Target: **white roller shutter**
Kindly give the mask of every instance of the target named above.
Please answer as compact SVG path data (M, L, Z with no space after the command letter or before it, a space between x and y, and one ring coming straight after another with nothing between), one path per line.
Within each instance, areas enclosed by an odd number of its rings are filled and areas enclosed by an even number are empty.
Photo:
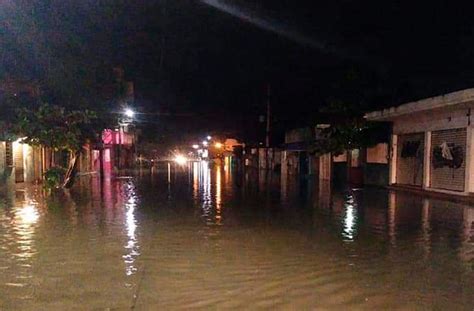
M431 161L431 187L437 189L441 189L457 191L464 191L465 186L466 138L466 128L461 129L445 130L432 132ZM452 157L457 158L451 160Z
M412 134L398 135L397 152L397 184L417 186L422 186L423 178L424 141L424 133L416 133ZM413 146L418 146L418 148L411 150ZM407 152L409 148L412 152Z

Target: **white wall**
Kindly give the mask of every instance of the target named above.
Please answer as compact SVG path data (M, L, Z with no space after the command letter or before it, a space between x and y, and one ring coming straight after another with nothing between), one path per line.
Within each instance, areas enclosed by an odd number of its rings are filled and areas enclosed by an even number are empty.
M467 115L470 111L467 109L460 109L452 111L447 111L416 113L395 119L393 123L393 134L403 134L421 132L451 129L467 127L469 124L469 118ZM471 123L474 123L474 117L471 115ZM474 110L470 113L474 113Z
M333 156L333 162L337 163L342 162L347 162L347 152L343 152L343 153L337 156Z
M320 156L319 166L320 164L319 172L319 176L321 180L331 180L332 170L332 158L331 154L325 154Z
M425 145L424 174L423 189L434 190L430 188L431 148L431 132L441 130L463 128L467 128L466 163L466 173L465 194L469 193L474 193L474 155L474 136L471 132L474 124L474 107L471 112L467 106L456 109L452 108L443 110L439 109L435 111L429 111L421 113L415 113L396 118L393 122L393 133L391 157L391 168L395 168L397 160L393 150L397 148L397 136L401 134L416 133L425 133ZM390 183L396 183L396 170L391 169ZM443 192L451 192L449 191L440 191Z
M380 143L372 147L368 148L367 147L367 151L366 162L368 163L387 164L388 162L388 144L384 143Z
M3 175L5 170L6 161L5 156L6 149L5 142L1 141L3 142L0 142L0 175Z
M23 163L24 171L24 181L27 182L32 182L35 180L34 167L34 159L33 148L27 144L23 144L23 157L24 165Z

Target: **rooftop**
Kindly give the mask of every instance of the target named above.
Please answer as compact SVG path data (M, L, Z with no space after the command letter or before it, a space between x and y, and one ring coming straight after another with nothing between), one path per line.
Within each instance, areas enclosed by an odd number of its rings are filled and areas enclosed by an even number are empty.
M389 121L397 117L410 114L448 108L474 102L474 88L472 88L441 95L403 104L399 106L385 109L368 113L365 116L366 119L372 121Z

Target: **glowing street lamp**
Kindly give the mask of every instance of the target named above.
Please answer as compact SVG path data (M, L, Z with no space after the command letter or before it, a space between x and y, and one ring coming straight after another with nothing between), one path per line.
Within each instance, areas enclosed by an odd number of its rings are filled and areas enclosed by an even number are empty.
M221 149L223 146L223 144L219 142L216 142L214 146L216 147L214 148Z
M134 118L135 114L135 112L130 108L126 108L124 112L125 116L131 119Z
M181 155L177 155L174 160L177 164L181 165L185 165L187 162L187 158L185 156Z
M208 141L203 141L202 144L204 146L208 146Z
M213 138L211 136L207 136L207 140L209 141Z
M199 145L195 144L193 145L192 146L193 149L198 149L199 147Z

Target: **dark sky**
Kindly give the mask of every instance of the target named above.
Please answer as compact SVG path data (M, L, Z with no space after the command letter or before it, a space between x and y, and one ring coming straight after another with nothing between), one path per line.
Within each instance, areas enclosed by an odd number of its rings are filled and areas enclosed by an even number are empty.
M127 55L122 55L136 81L140 96L153 102L152 106L161 111L197 114L199 118L185 123L208 127L238 129L249 127L254 120L264 111L264 86L268 81L272 84L275 122L290 124L305 122L341 90L337 85L354 69L360 78L360 92L378 93L369 99L374 108L439 94L471 86L473 82L473 24L469 7L447 1L280 1L233 0L213 2L228 5L233 11L250 17L251 21L227 14L200 1L189 0L169 1L150 3L146 9L130 7L128 15L133 16L129 21L134 27L128 30L134 42L127 42ZM263 29L258 24L262 22L279 33ZM159 65L163 49L163 65Z
M282 129L318 119L318 110L336 97L353 98L356 105L362 99L367 102L363 109L377 108L474 86L474 48L472 8L458 1L371 1L244 0L215 0L81 1L81 15L63 2L43 1L66 11L65 16L74 25L81 28L81 18L89 14L88 20L95 20L95 26L82 31L91 36L90 47L113 62L123 64L128 75L136 84L137 103L147 114L144 123L156 125L157 131L164 133L198 133L228 131L257 139L262 132L256 121L264 111L264 90L267 83L271 84L275 129ZM347 89L344 79L352 74L356 76L356 82ZM223 12L204 2L230 9L234 15ZM101 49L101 43L112 39L112 49ZM111 10L102 10L105 5Z

